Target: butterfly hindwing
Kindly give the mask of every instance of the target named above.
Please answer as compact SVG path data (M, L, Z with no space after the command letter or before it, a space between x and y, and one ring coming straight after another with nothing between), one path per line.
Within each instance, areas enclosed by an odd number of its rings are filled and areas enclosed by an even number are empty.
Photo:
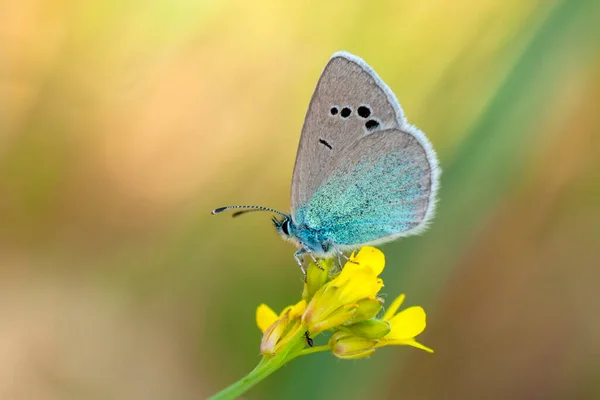
M349 247L376 241L384 241L417 232L425 227L433 212L438 173L435 158L414 134L398 129L391 129L377 132L360 139L344 151L332 166L332 173L315 192L307 204L298 210L297 222L321 230L323 239L340 248Z

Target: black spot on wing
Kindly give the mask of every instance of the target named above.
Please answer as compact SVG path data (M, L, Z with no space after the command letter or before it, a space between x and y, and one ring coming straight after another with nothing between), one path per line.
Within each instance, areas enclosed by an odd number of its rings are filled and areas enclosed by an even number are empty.
M365 126L368 131L373 131L377 129L380 125L380 124L377 120L371 119L365 123Z
M332 150L332 146L325 140L321 138L319 138L319 143L320 143L331 150Z
M364 105L360 106L359 106L357 110L358 115L363 118L367 118L371 115L371 111L369 107Z

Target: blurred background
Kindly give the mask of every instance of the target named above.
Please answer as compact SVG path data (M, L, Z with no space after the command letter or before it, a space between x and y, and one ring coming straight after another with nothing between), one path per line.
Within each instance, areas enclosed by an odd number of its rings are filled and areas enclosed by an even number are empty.
M266 214L252 214L240 219L209 215L210 209L227 204L259 204L289 211L289 185L304 114L322 68L334 51L344 49L363 57L396 93L408 118L428 135L439 155L443 172L438 214L428 232L383 246L388 261L383 276L388 297L407 293L407 305L422 304L428 312L428 328L419 340L437 351L433 356L411 348L384 348L367 360L341 361L326 353L298 359L246 394L248 399L390 398L420 399L600 399L600 114L600 14L597 0L531 1L363 1L347 2L213 1L57 1L23 0L0 3L0 399L202 399L245 375L258 363L260 334L254 322L255 307L263 301L278 310L300 298L302 279L292 255L295 248L279 239Z

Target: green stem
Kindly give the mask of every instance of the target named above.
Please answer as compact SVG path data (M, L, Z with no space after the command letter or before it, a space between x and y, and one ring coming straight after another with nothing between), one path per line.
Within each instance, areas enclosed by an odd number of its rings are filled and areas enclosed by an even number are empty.
M274 372L284 364L276 356L270 358L264 357L256 367L247 375L238 381L232 384L218 393L209 398L211 400L216 400L235 399L260 382Z
M298 356L302 356L314 353L320 352L327 351L331 350L331 347L327 345L321 345L323 346L319 346L303 349L298 355Z
M280 349L279 353L273 356L264 356L257 366L247 375L238 381L232 384L208 399L211 400L224 400L235 399L260 382L290 361L300 355L305 344L304 340L303 331L292 339L285 349Z

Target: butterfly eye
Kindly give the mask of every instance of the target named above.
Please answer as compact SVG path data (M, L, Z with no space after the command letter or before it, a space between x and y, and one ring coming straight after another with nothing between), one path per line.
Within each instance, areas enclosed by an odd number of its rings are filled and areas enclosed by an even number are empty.
M282 222L281 227L282 231L285 235L289 235L289 219L286 219Z
M330 113L332 115L337 115L338 111L339 113L338 107L334 106L332 108L331 106Z

